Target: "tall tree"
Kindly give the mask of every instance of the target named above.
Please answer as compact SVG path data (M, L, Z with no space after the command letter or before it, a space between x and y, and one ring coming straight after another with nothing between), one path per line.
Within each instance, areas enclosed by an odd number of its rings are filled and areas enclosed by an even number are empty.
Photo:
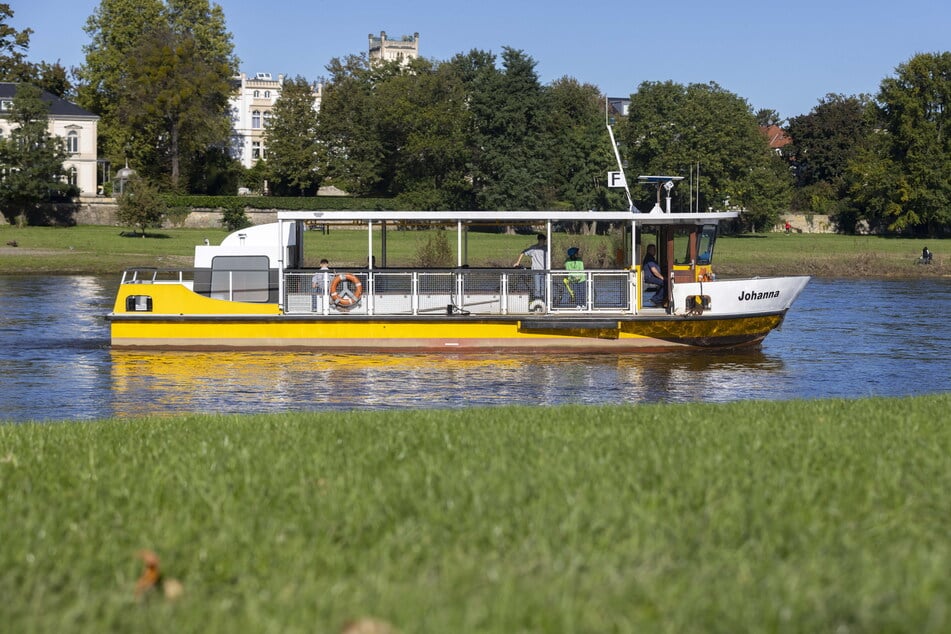
M951 226L951 52L918 55L896 68L896 75L882 80L877 98L883 130L876 138L873 148L854 161L850 168L851 191L856 204L865 211L865 217L874 223L879 217L889 230L900 231L909 230L932 234Z
M140 174L156 180L163 179L174 189L178 189L183 162L215 145L223 145L230 129L226 106L230 87L226 67L207 59L199 48L196 38L187 32L179 33L159 22L143 36L126 66L127 74L117 89L118 105L116 112L123 124L143 137L148 142L132 145L129 155L140 165Z
M90 36L90 43L85 46L85 61L76 72L78 77L77 100L79 105L99 115L100 155L118 165L122 165L132 150L134 131L121 120L117 111L120 106L119 94L128 64L143 35L150 25L160 23L163 5L161 0L101 0L99 6L87 20L84 30Z
M12 110L6 114L11 128L9 136L0 141L0 210L11 223L19 216L26 217L37 209L39 203L61 197L68 193L70 188L66 181L63 163L67 156L62 140L51 135L48 128L49 104L43 100L41 89L29 84L19 84L13 100Z
M702 211L737 207L746 211L740 218L748 227L764 227L773 223L782 204L764 204L773 196L788 191L788 187L772 180L788 181L788 174L772 166L772 154L747 101L713 83L682 85L671 82L644 82L632 96L627 120L621 128L622 153L630 161L632 170L643 174L690 175L692 166L700 165L700 175L693 188L700 193L691 195L690 188L674 188L675 196L681 208L688 208L688 198L693 195L700 197L695 203ZM639 207L646 210L654 203L654 191L642 189L637 196Z
M842 177L849 162L871 132L874 124L865 114L869 101L867 96L847 96L836 94L828 94L807 114L792 118L789 123L788 132L793 142L787 153L791 155L796 167L797 184L801 187L823 182L830 183L838 192L842 185Z
M323 149L317 138L317 116L314 86L302 76L284 81L279 99L275 103L270 120L265 131L266 144L268 152L267 160L274 192L280 195L291 193L303 196L315 194L322 177L320 167L326 162L322 160Z
M544 189L549 176L542 160L544 92L535 69L536 62L522 51L505 47L502 56L502 70L486 64L476 68L468 88L472 125L470 147L474 153L473 168L473 180L477 205L482 209L537 209L545 204Z
M102 152L117 164L130 157L139 172L177 186L181 177L201 167L205 153L225 147L230 126L225 105L230 94L230 79L237 71L237 61L221 7L204 0L103 0L84 28L92 40L86 47L86 61L77 73L81 83L78 97L80 104L101 116ZM137 109L148 102L151 115L161 117L160 121L145 121L143 116L134 117ZM160 71L148 69L151 63Z
M869 97L828 94L807 114L792 118L787 129L793 142L782 150L793 166L797 185L793 198L795 208L806 211L831 215L840 230L850 231L855 222L854 213L847 194L846 170L849 162L856 158L868 144L876 126L874 110Z
M8 3L0 3L0 81L7 81L16 82L29 81L33 75L33 71L26 59L26 52L29 47L30 37L33 32L30 28L19 31L10 26L9 22L15 14Z
M471 183L468 178L465 132L469 116L465 103L465 95L462 80L448 64L434 68L428 60L413 60L400 75L392 77L378 87L373 94L380 136L384 141L384 178L389 182L389 192L397 196L400 207L418 209L471 209L473 204Z
M374 84L374 74L365 55L348 57L344 59L334 58L327 66L330 76L324 87L324 92L318 117L318 136L327 153L326 182L354 194L364 195L383 191L382 144L376 129L376 118L373 111L372 91Z
M605 105L603 97L594 85L580 83L573 78L563 77L552 83L547 89L547 102L544 112L545 163L551 168L551 195L560 204L576 210L603 209L627 209L627 204L618 191L609 190L606 186L607 172L617 169L605 126Z

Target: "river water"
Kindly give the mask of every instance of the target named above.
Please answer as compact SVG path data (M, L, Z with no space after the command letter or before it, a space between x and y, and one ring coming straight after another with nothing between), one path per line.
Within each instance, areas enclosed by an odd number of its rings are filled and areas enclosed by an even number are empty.
M812 280L787 316L782 328L769 335L761 348L739 352L692 352L636 355L536 355L476 356L229 352L112 352L104 315L111 309L118 280L87 276L0 276L0 421L81 420L192 412L241 413L365 409L435 408L507 405L601 404L841 397L896 396L942 392L951 390L951 325L946 312L951 303L951 282L943 280Z

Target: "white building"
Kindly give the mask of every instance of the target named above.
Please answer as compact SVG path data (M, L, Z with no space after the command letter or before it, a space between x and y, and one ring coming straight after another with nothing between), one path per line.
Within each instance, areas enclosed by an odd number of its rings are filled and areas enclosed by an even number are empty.
M98 116L65 100L43 91L40 98L50 105L48 120L49 133L64 140L68 155L64 163L69 182L79 188L81 196L97 196L97 144ZM5 115L12 109L17 83L0 82L0 137L5 138L9 136L12 128L11 120Z
M258 73L251 77L242 72L238 77L233 78L233 91L229 104L232 124L231 141L231 153L245 168L250 168L259 160L267 158L265 130L272 114L273 108L280 95L285 75L279 74L275 80L270 73ZM322 85L313 84L314 109L319 111L322 95Z
M389 40L385 31L381 31L379 38L369 33L369 58L371 62L378 60L386 62L399 61L403 66L410 60L419 57L419 32L411 36L404 36L397 40Z

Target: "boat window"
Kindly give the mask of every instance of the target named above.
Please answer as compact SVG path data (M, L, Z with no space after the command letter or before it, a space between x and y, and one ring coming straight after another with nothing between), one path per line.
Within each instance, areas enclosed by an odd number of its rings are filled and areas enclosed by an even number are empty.
M691 259L690 254L690 239L693 229L686 227L678 227L674 234L674 264L679 265L685 265L690 264Z
M704 225L700 232L697 252L698 258L697 264L706 265L712 262L714 247L717 234L717 225Z
M211 288L211 297L218 299L230 299L234 301L253 302L267 302L269 298L269 259L265 256L218 256L212 259Z

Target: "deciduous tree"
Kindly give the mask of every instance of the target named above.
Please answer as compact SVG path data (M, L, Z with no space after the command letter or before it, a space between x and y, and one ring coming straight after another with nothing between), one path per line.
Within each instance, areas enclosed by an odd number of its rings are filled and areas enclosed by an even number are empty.
M841 193L842 177L849 162L863 145L874 126L874 121L866 115L869 104L868 96L847 96L836 94L828 94L808 114L795 117L790 120L787 131L793 142L786 152L794 162L796 168L797 186L804 187L825 182Z
M119 94L129 61L150 25L159 23L162 18L163 4L161 0L101 0L99 5L87 21L84 29L90 38L90 43L84 47L85 57L84 63L77 70L78 79L77 98L78 104L99 115L100 155L119 165L123 163L132 150L134 131L121 120L117 110L121 107Z
M550 169L550 196L556 200L555 204L577 210L604 209L627 209L627 203L619 191L607 189L607 172L617 169L606 128L604 100L598 88L590 84L583 84L570 77L562 77L546 88L547 97L544 112L545 163Z
M877 98L883 130L877 135L872 149L855 160L850 168L851 192L855 202L864 212L865 217L874 224L879 214L890 231L914 231L933 234L951 225L951 52L931 54L920 54L897 67L895 76L882 80Z
M544 93L535 69L537 62L520 50L503 47L501 70L485 62L492 58L475 54L472 79L467 87L467 97L472 118L471 135L468 141L473 155L472 174L475 197L478 207L485 210L502 209L537 209L544 205L544 192L549 176L542 159Z
M471 209L473 204L471 183L468 177L466 134L470 114L465 106L465 94L462 80L449 65L443 64L436 67L426 60L414 60L402 73L387 80L374 91L375 110L378 114L378 124L385 151L384 176L389 183L389 192L396 195L399 207L415 209Z
M147 229L160 226L163 218L167 211L167 207L157 188L141 177L135 176L129 182L123 192L118 198L116 216L120 223L131 228L139 229L145 238Z
M100 129L103 153L113 162L122 163L128 156L140 174L157 177L176 188L182 176L202 167L205 152L225 147L230 126L226 105L230 92L229 80L237 71L237 62L221 6L202 0L103 0L84 28L92 40L85 48L85 64L78 70L80 104L101 116Z
M322 160L323 150L317 136L318 121L315 106L315 87L303 77L299 76L293 79L285 79L280 96L275 104L265 131L267 151L267 162L272 180L271 185L276 194L314 195L323 176L321 168L326 162Z
M374 77L366 55L348 57L344 59L334 58L327 66L330 76L324 88L324 92L318 119L318 137L327 153L326 182L355 195L366 195L385 191L382 174L382 143L377 132L371 93L374 85Z
M19 31L12 27L8 22L14 17L14 12L8 3L0 3L0 81L22 82L31 80L34 71L26 58L26 52L29 46L32 29L27 28Z
M644 82L631 98L628 118L619 135L623 142L622 153L630 162L632 172L642 174L682 175L689 178L692 166L700 165L699 183L693 182L694 195L689 188L674 188L679 208L688 209L691 195L700 197L695 203L700 210L743 209L742 221L749 227L768 227L776 220L776 210L782 204L765 204L772 193L789 192L782 182L771 182L775 179L788 181L789 177L785 172L775 169L768 145L747 102L714 83L682 85L671 82ZM654 189L641 188L638 207L647 210L654 204Z
M143 175L157 181L162 178L174 189L178 188L184 162L214 146L223 146L230 130L230 121L227 117L227 101L230 88L226 66L208 60L199 47L197 39L188 32L180 33L160 22L145 33L126 66L127 72L117 89L118 106L115 111L126 126L148 142L135 144L130 151Z
M66 182L63 164L67 154L62 140L51 135L48 130L49 103L43 101L41 89L29 84L18 84L11 111L6 115L11 127L9 137L0 140L0 209L10 223L19 217L21 223L42 202L61 198L72 189Z

